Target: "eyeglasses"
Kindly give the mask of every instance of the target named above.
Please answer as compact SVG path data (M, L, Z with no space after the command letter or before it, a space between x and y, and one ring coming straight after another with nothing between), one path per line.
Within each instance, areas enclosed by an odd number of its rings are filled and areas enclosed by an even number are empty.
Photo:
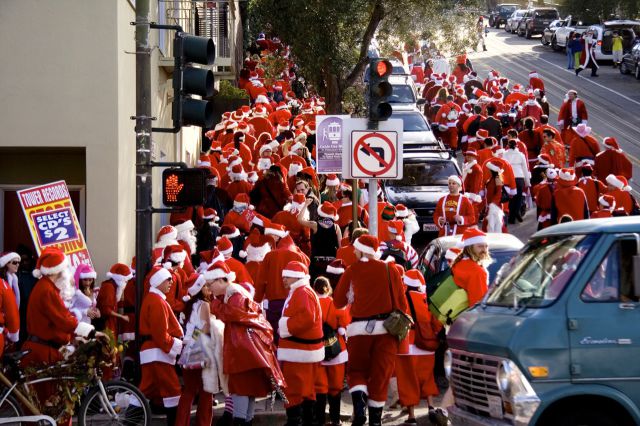
M20 263L20 261L12 261L10 262L9 263L9 264L14 265L19 265Z

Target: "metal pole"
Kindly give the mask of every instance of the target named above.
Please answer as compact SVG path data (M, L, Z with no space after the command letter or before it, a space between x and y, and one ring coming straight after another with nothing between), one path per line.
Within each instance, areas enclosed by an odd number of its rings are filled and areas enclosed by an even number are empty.
M369 196L369 206L368 210L369 216L369 234L378 237L378 201L377 199L378 183L377 179L373 179L369 179L369 184L368 188Z
M136 311L136 337L135 348L138 355L141 343L139 339L140 310L144 288L144 278L150 266L151 243L152 237L152 215L151 211L152 201L152 179L151 154L152 122L151 99L151 55L152 49L149 42L150 26L150 0L136 0L136 29L135 33L136 45L136 124L135 128L136 134ZM136 356L136 379L140 379L140 359Z
M351 183L352 187L352 216L351 235L358 226L358 206L359 202L358 197L358 179L352 179Z

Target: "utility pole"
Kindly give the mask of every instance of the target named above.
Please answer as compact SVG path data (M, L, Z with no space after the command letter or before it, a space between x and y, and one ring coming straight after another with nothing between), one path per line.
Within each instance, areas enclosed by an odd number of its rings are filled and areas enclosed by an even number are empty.
M136 55L136 113L135 117L136 147L136 311L136 335L139 336L139 314L142 301L145 275L149 269L152 234L152 133L151 88L150 76L152 51L149 40L150 30L150 0L136 0L136 19L135 23ZM136 371L139 379L140 370L139 365L139 358L136 357ZM136 353L139 353L139 339L136 339Z

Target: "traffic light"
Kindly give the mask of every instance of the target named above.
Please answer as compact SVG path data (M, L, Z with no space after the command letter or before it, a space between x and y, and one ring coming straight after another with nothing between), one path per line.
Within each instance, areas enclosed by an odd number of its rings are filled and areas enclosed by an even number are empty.
M392 72L392 65L388 59L375 58L371 60L369 68L369 121L382 121L386 120L391 116L392 110L391 106L387 101L389 96L391 96L393 89L388 80Z
M213 126L213 103L205 99L212 96L214 91L214 79L213 72L208 69L193 67L192 64L213 65L215 58L215 46L213 40L209 38L190 35L176 30L174 41L174 51L175 65L173 76L174 99L172 116L175 129L191 125L209 128ZM193 99L191 95L198 95L206 100Z
M193 169L164 169L162 176L163 204L167 206L175 206L186 207L199 205L203 205L205 201L206 187L206 177L207 171L204 169L197 168Z

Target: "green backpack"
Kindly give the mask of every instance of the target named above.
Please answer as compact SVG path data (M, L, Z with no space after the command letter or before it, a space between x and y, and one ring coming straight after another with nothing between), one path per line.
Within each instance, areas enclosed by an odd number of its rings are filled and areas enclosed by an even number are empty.
M465 290L457 286L454 280L453 275L449 274L438 286L433 293L429 297L429 308L431 313L443 324L451 324L457 317L462 312L469 308L468 296Z

